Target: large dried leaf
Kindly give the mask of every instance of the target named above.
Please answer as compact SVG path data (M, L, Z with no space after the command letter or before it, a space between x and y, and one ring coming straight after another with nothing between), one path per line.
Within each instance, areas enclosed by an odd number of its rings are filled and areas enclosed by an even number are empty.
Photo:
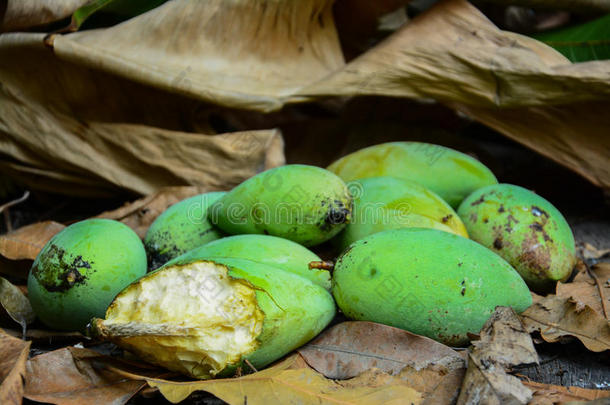
M0 32L5 31L14 31L26 29L50 23L70 16L75 10L90 0L0 0Z
M610 303L610 285L607 280L610 280L610 263L600 263L589 268L584 263L580 263L579 270L571 283L558 283L556 289L556 296L564 298L570 298L579 305L586 305L609 321L608 307Z
M46 221L25 226L18 229L7 234L0 235L0 254L6 258L12 260L23 260L25 259L34 260L40 251L49 240L57 233L66 227L59 223L52 221Z
M323 333L313 341L299 349L299 353L303 356L307 363L317 371L332 379L345 379L352 378L373 367L391 374L397 374L406 367L410 367L416 370L421 370L433 365L440 365L452 368L461 368L465 366L462 357L452 349L431 339L396 328L371 322L344 322L334 326Z
M31 342L26 342L8 335L0 329L0 403L4 405L17 405L21 404L24 390L24 381L26 369L26 362L28 358Z
M6 315L21 326L23 332L25 332L27 325L35 320L35 314L28 299L21 290L2 277L0 277L0 317Z
M468 367L460 395L458 399L458 405L473 404L495 404L499 405L510 404L526 404L532 397L531 391L522 384L519 379L506 373L506 369L521 364L538 362L538 357L530 337L525 330L518 317L510 307L498 307L492 316L486 323L480 333L480 340L474 341L469 357Z
M33 357L27 364L27 376L24 396L31 400L62 405L79 405L83 404L102 405L123 405L146 385L144 381L127 378L119 371L125 368L133 372L133 368L118 360L114 360L91 350L68 347ZM137 371L149 374L159 375L159 372L144 369ZM113 364L117 367L107 367Z
M214 109L195 100L140 85L99 71L60 61L44 46L42 34L5 34L0 37L0 135L0 169L34 188L77 195L101 195L116 194L119 188L142 194L149 194L165 186L190 185L207 187L211 189L230 188L266 168L274 167L283 163L283 141L278 130L251 131L213 135L208 120Z
M543 339L549 342L555 342L566 336L572 336L578 339L591 351L598 352L610 349L610 325L606 319L588 306L577 302L572 299L553 295L548 295L534 304L524 312L521 315L524 324L530 332L539 331Z
M301 88L323 77L344 65L332 15L332 0L279 1L247 0L228 1L220 0L174 0L122 24L107 29L56 36L52 42L54 51L60 58L104 69L136 81L190 95L206 101L234 107L262 110L280 109L284 97L295 99L292 95Z
M207 391L231 405L268 405L270 401L280 404L297 403L302 405L325 404L358 404L377 405L420 404L422 395L405 385L400 378L384 373L377 369L372 369L350 380L342 381L335 381L327 379L322 375L307 367L300 359L300 355L295 354L272 367L243 377L237 378L190 382L177 382L155 379L147 379L148 384L159 389L162 394L171 402L178 403L196 391Z
M524 385L533 391L533 397L529 405L551 405L573 401L592 401L604 398L610 398L610 391L606 390L595 390L576 387L567 387L540 383L527 381L523 381Z

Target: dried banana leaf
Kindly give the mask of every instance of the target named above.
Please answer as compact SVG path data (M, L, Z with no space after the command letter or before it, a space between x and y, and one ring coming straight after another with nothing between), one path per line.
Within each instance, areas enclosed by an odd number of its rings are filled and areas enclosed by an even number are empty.
M43 34L5 34L0 37L0 160L0 169L25 182L29 187L74 195L108 195L123 189L139 194L149 194L164 186L187 185L204 186L211 189L228 189L265 168L283 164L283 140L278 130L251 131L216 135L207 126L207 106L199 102L133 83L117 77L58 60L43 44Z
M50 41L56 54L63 59L88 66L102 69L135 81L225 106L267 111L280 109L285 98L296 102L306 98L293 96L301 88L320 79L344 64L332 14L332 0L271 1L259 0L226 1L222 0L174 0L119 25L102 30L84 31L61 36L54 36Z

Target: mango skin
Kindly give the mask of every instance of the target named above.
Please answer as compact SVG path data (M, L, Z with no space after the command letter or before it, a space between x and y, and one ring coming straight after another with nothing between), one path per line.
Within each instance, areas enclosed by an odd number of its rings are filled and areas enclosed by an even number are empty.
M231 376L238 366L247 371L250 367L244 363L246 359L257 369L262 368L308 342L321 332L335 316L336 308L331 294L319 286L300 276L263 264L243 259L229 258L221 258L213 261L207 260L197 260L192 258L178 263L168 264L148 274L132 284L118 295L127 294L140 289L139 284L168 269L177 268L201 261L224 265L229 269L228 274L231 278L242 280L255 289L257 304L264 315L262 331L256 338L258 345L253 351L244 354L240 361L228 365L216 375L221 376ZM155 352L140 353L136 341L127 336L111 336L105 331L103 320L95 319L92 323L92 333L110 341L147 359L154 363ZM125 310L117 304L118 298L108 308L106 317L110 318L113 312ZM130 311L130 328L138 329L138 314ZM174 348L159 344L155 350L162 352L172 352ZM196 354L201 350L201 357L205 358L204 348L192 347L190 353ZM196 378L209 378L192 369L189 374ZM148 347L154 346L155 338L154 334L146 339ZM184 373L184 367L178 364L173 367L165 364L169 368ZM180 327L180 318L178 313L176 322ZM142 334L133 334L138 338L143 338ZM188 289L183 293L188 294Z
M497 305L510 306L520 313L532 304L531 295L524 281L514 269L500 257L472 240L434 229L414 228L403 228L377 233L354 243L338 258L333 275L333 294L338 305L347 317L352 319L378 322L400 328L429 337L447 345L460 346L468 343L467 332L478 333Z
M288 239L306 246L315 246L335 236L350 221L352 208L352 199L344 182L338 177L325 169L306 165L287 165L265 171L243 182L211 206L209 214L210 221L229 234L266 234Z
M209 222L207 215L209 206L226 194L226 192L210 192L188 198L170 206L151 224L144 239L144 244L147 254L150 269L154 270L170 260L190 250L222 237L223 233Z
M247 234L232 236L216 240L192 250L177 258L174 262L189 260L195 258L215 258L224 257L245 259L276 267L303 277L328 290L331 288L331 277L329 271L321 269L309 269L308 264L313 261L321 261L320 257L301 245L286 239L268 235Z
M341 249L347 248L350 244L367 236L382 231L407 227L433 228L463 236L468 237L466 228L457 214L440 196L417 183L399 178L385 176L357 180L350 182L348 186L354 193L354 206L352 220L346 227L335 239Z
M365 148L343 157L330 165L327 169L336 174L347 182L354 180L372 177L389 176L401 178L417 182L436 193L454 208L457 208L463 199L476 189L492 184L496 184L497 180L492 172L485 166L475 159L465 154L452 149L438 145L416 142L391 142Z
M134 231L122 223L106 219L90 219L72 224L55 235L43 248L34 261L28 277L28 297L36 314L40 320L52 329L83 331L92 317L103 316L107 307L118 293L129 284L146 273L146 254L140 239Z
M525 188L508 184L499 184L486 187L476 191L466 198L458 209L458 213L464 222L473 239L500 255L518 271L532 290L541 293L552 292L557 281L563 281L569 277L576 262L575 243L571 229L564 217L550 202Z

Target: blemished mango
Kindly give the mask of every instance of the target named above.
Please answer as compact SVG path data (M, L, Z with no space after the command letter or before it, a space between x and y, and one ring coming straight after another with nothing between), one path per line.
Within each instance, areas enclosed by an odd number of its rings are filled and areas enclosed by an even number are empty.
M333 294L338 305L347 317L357 320L373 321L404 329L431 338L448 345L461 346L468 342L467 333L478 333L496 306L511 306L519 313L531 305L532 299L529 290L521 277L504 259L472 240L434 229L414 228L403 228L376 233L354 243L338 258L333 275Z
M182 261L194 258L237 258L246 259L276 267L288 271L306 278L328 290L331 284L329 271L321 269L308 269L309 262L321 261L321 258L311 251L298 243L285 239L268 235L247 234L227 237L211 242L190 251L179 257L174 261Z
M243 182L212 205L209 211L210 221L229 234L267 234L291 240L306 246L315 246L333 237L350 221L352 208L352 199L344 182L334 174L322 168L304 165L287 165L263 172Z
M146 273L147 269L145 250L140 239L135 232L121 222L105 219L91 219L75 223L67 227L50 239L40 252L34 262L28 277L28 297L38 318L50 328L55 329L83 331L92 317L102 316L115 295L132 282Z
M222 237L223 233L208 221L208 207L227 193L225 192L210 192L188 198L170 206L151 224L144 239L144 244L147 254L150 269L156 269L168 261L190 250Z
M510 263L521 275L532 290L541 293L549 292L553 290L557 281L563 281L569 277L576 262L575 243L571 229L563 216L550 202L538 195L524 188L508 184L498 184L479 189L466 198L458 209L458 213L464 222L473 239L497 253Z
M479 161L465 154L443 146L417 142L391 142L365 148L343 157L330 165L328 169L347 182L354 180L372 177L389 176L401 178L417 182L436 193L453 207L457 208L462 200L476 189L492 184L496 184L497 180L491 171Z
M468 237L466 229L456 212L438 195L417 183L407 180L385 176L362 179L353 181L347 184L353 194L354 202L352 220L340 234L335 238L340 248L344 249L352 243L369 235L386 230L410 227L432 228Z
M186 261L180 264L167 265L145 276L122 291L108 308L105 320L93 319L91 326L92 334L111 341L150 362L193 377L204 379L228 374L241 365L244 371L250 368L242 363L247 359L255 368L261 368L309 341L323 330L335 316L335 306L330 292L302 277L273 267L243 259L223 258L227 265L207 260Z

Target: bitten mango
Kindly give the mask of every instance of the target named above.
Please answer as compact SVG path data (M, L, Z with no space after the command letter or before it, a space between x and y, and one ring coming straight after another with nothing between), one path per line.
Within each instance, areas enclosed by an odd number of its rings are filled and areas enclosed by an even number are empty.
M243 259L223 258L224 264L207 260L186 260L181 264L167 265L143 277L122 291L108 308L105 319L93 319L91 326L92 334L110 341L136 354L143 359L189 376L203 379L230 374L247 359L254 367L261 368L311 340L327 326L335 315L335 305L329 292L305 278L273 267Z

